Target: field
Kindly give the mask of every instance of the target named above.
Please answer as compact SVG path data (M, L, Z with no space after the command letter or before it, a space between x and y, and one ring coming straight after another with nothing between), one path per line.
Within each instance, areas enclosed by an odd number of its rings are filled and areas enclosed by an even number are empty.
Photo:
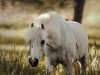
M34 9L29 5L24 8L28 10L23 12L22 13L21 8L16 7L16 11L11 9L15 9L11 6L9 7L4 10L2 12L0 8L0 75L43 75L43 74L45 71L44 61L44 57L41 58L41 62L40 62L38 67L34 68L29 65L28 60L28 55L27 55L29 47L26 45L25 38L26 33L27 29L27 28L32 21L39 15L41 11ZM88 34L89 38L89 58L87 66L87 75L99 75L100 73L100 24L99 26L100 18L100 9L99 0L91 0L90 4L88 1L87 1L84 12L83 17L82 23L86 30ZM65 10L66 9L56 9L56 11L58 11L65 19L66 17L70 20L72 20L72 11L74 11L70 9L70 6L69 8ZM58 66L56 71L52 74L55 75L63 75L63 69L62 71L61 66ZM27 8L30 7L30 9ZM87 6L88 4L88 8Z
M0 35L0 75L41 75L43 74L45 70L44 65L44 61L42 58L41 62L37 68L33 68L29 65L28 60L27 52L28 50L28 46L25 45L25 38L22 37L21 34L17 35L19 32L20 34L20 31L16 31L15 29L15 33L13 30L14 33L6 35L4 34L7 33L12 32L12 30L9 30L9 32L5 26L3 27L1 28L3 29L0 29L2 32ZM99 34L100 30L97 28L87 27L89 35L89 43L90 41L89 45L90 45L89 51L90 53L89 58L89 62L87 66L87 74L90 75L99 75L100 71L100 48L99 50L100 46L99 42L100 40L98 39L100 36L100 35L97 35ZM94 39L97 42L95 46L94 44ZM98 34L95 36L94 36L95 34L94 33L97 32L98 32ZM95 30L93 31L95 31L93 34L91 31ZM25 31L21 32L24 33L24 32Z

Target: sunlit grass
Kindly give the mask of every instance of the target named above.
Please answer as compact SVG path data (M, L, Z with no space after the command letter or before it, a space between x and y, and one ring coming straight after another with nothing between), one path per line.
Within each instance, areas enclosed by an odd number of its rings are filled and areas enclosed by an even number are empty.
M38 67L33 68L29 65L28 60L27 51L21 50L23 51L17 51L13 49L9 51L5 50L0 50L0 75L43 75L43 74L45 70L44 61L43 57L41 60L41 62L40 62ZM89 61L87 65L87 75L91 75L91 74L95 75L99 75L100 71L100 63L99 65L100 61L100 55L98 53L100 52L96 47L95 45L94 47L92 46L89 50ZM63 71L61 71L61 67L60 69L59 66L57 70L59 70L55 72L54 75L57 75L59 73L61 75L63 75ZM95 51L96 49L96 53L95 55ZM93 52L93 53L90 52L94 51Z
M22 45L24 44L25 46L25 39L17 36L18 37L6 37L0 36L0 43L3 44L10 44L14 45L12 44L19 45L17 44Z
M3 50L5 51L1 50L0 51L0 75L39 75L41 73L42 75L43 69L42 67L41 69L39 65L37 68L33 68L28 64L28 60L27 53L26 51L14 51L16 50L9 51Z

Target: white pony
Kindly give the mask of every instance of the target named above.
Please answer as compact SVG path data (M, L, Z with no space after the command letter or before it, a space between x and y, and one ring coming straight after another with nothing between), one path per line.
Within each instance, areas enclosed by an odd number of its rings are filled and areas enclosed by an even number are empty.
M88 37L84 29L80 23L75 22L71 21L67 21L65 20L59 15L55 12L48 12L43 14L42 14L35 20L34 24L32 23L28 30L28 36L27 41L30 45L30 56L29 61L30 65L34 67L37 66L40 58L43 53L45 54L45 62L47 70L48 70L50 74L59 63L62 64L64 69L66 73L64 73L68 75L72 75L74 74L74 70L73 65L72 65L74 61L79 60L82 66L82 75L85 75L86 73L86 60L88 57Z

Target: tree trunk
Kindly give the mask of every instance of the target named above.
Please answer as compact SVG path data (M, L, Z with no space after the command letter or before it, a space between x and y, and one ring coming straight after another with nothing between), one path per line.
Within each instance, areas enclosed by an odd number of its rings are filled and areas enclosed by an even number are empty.
M83 8L84 9L85 0L74 0L75 4L74 8L75 10L74 15L74 19L73 20L78 22L81 23L82 21Z
M6 6L6 0L1 0L1 9L3 10Z

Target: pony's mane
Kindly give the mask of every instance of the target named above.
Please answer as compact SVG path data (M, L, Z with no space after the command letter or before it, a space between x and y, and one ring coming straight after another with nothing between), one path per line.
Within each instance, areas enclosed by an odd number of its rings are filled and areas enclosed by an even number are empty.
M37 18L39 22L45 25L49 25L47 24L51 22L55 21L53 22L60 20L64 20L57 12L53 11L51 12L49 12L42 14Z
M27 30L26 37L26 43L27 43L31 40L32 40L34 35L36 35L34 33L36 32L37 34L38 29L33 27L31 28L30 26Z

